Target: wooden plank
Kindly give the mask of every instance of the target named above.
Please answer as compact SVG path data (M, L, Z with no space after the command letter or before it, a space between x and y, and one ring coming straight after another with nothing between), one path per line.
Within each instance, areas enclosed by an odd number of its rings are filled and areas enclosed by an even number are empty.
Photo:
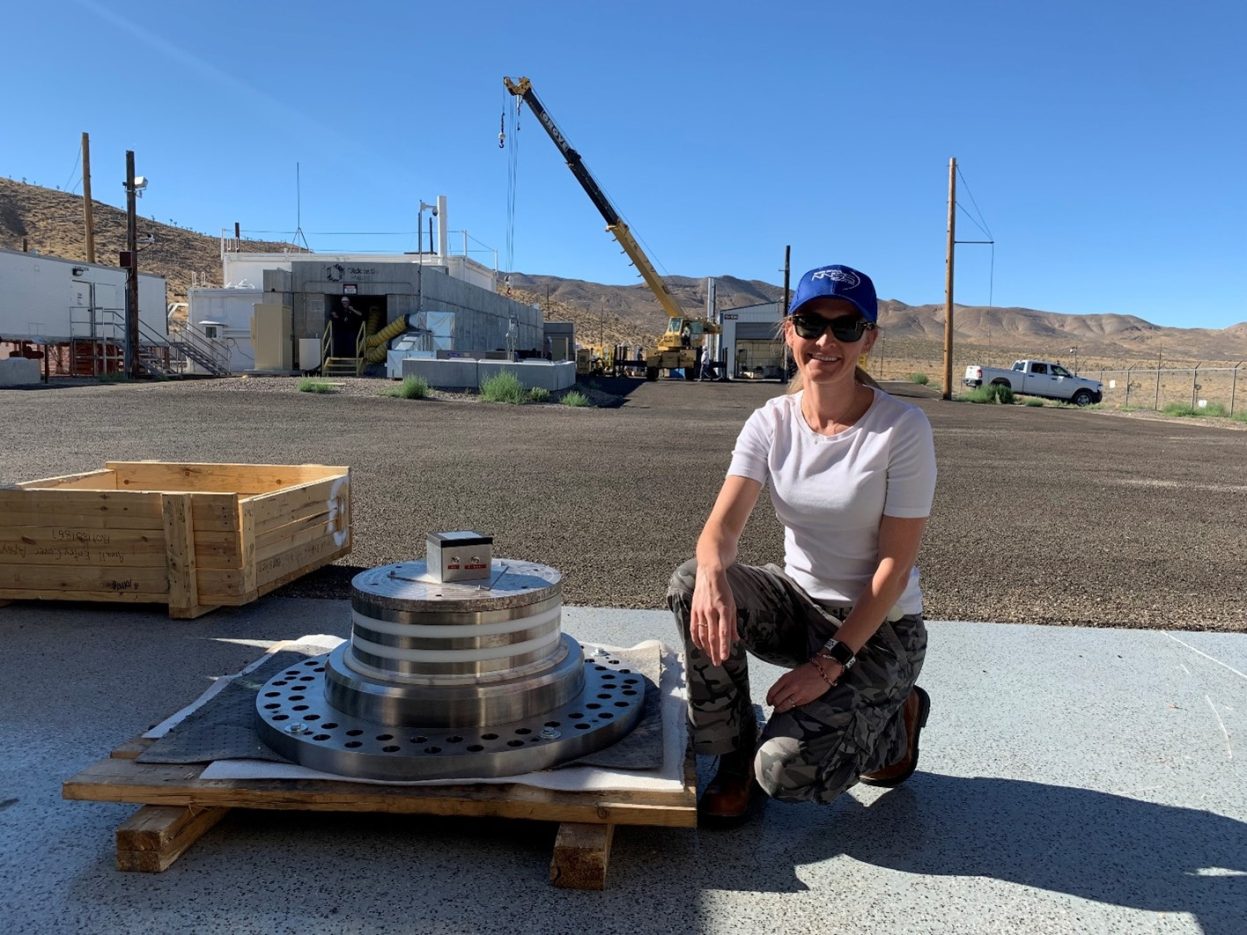
M193 525L196 530L202 530L206 532L221 531L236 533L239 529L238 496L231 493L202 493L196 492L191 497ZM159 493L150 496L160 497Z
M255 554L257 567L277 556L323 539L332 540L336 531L337 516L326 513L290 524L257 540Z
M0 514L7 517L11 513L31 514L48 517L47 522L64 522L64 520L50 518L68 516L133 517L161 519L159 495L130 491L107 491L36 489L12 490L0 490Z
M671 827L696 827L695 797L686 789L680 792L561 792L511 784L466 786L390 786L316 780L198 780L202 765L144 765L133 760L109 758L95 763L62 785L64 799L183 806L209 806L285 810L369 812L515 818L528 820Z
M30 509L18 510L5 510L2 515L6 526L42 527L51 528L63 527L76 529L161 530L163 526L163 518L158 509L149 513L145 512L141 515L129 514L120 515L95 512L85 514L71 512L63 514L40 510L38 504L31 503Z
M550 882L558 888L597 890L604 890L614 830L614 824L592 824L565 822L559 825L550 867Z
M239 550L240 567L243 574L241 585L242 592L249 594L257 590L256 575L255 544L256 534L255 511L254 503L249 500L240 500L240 513Z
M256 563L257 568L256 577L258 587L261 588L279 578L294 573L303 573L314 569L330 561L343 552L336 544L332 536L326 535L308 543L285 551Z
M201 572L205 570L240 570L243 566L243 553L240 536L240 532L206 532L196 529L194 533L195 554L197 565Z
M167 550L168 595L171 614L189 612L199 604L191 499L189 494L161 494Z
M168 868L186 849L220 821L230 809L221 807L208 808L190 807L146 806L140 809L117 829L115 834L117 863L118 869L124 871L161 872Z
M344 469L341 475L304 484L284 490L267 493L248 498L253 505L257 535L262 535L293 520L305 515L329 511L334 500L349 500L349 473Z
M280 576L257 588L257 594L252 597L264 595L302 576L315 569L331 563L337 559L348 554L350 550L349 544L338 551L326 556L314 565L302 568L297 568Z
M117 530L101 528L93 529L70 526L6 525L0 527L0 565L47 564L68 563L76 565L142 567L158 567L165 563L164 535L158 530Z
M22 488L65 488L107 490L116 490L116 475L114 471L107 469L98 470L54 477L20 483L15 486Z
M316 465L220 464L210 463L124 462L107 462L106 467L117 472L117 489L208 492L231 492L245 494L263 493L325 478L345 469Z
M81 567L66 565L0 565L0 589L6 597L38 597L62 600L95 599L115 600L124 598L119 595L135 595L131 600L163 601L168 587L167 575L164 567ZM78 596L72 597L62 592L75 592ZM81 596L88 593L98 596L89 598Z
M170 604L168 613L171 619L186 620L196 619L218 609L222 604L200 604L185 606Z
M200 601L205 604L236 606L249 602L257 597L258 593L243 591L244 572L240 569L224 570L208 570L200 569L197 578Z
M70 602L115 602L145 604L165 603L163 594L128 591L98 590L57 590L53 591L43 588L26 589L22 588L0 588L0 599L6 601L29 600L52 600Z

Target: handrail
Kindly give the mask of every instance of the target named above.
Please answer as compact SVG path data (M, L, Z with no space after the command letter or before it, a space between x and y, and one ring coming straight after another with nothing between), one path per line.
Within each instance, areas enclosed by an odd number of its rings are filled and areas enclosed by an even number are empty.
M325 362L329 359L332 348L332 320L326 322L325 328L322 339L321 354L321 369L324 373Z
M367 337L365 323L361 322L358 328L357 334L355 360L356 358L356 377L361 376L364 364L364 359L366 351L366 341Z

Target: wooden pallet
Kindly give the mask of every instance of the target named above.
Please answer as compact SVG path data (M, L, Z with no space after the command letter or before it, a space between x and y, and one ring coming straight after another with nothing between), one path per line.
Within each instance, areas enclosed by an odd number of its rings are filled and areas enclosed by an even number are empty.
M316 780L202 780L203 764L165 765L139 763L136 758L152 741L140 739L126 744L64 783L61 795L70 800L140 803L144 806L116 830L117 867L124 871L162 872L232 808L516 818L560 823L548 876L555 886L574 889L604 889L615 826L695 827L696 823L696 773L691 751L685 760L683 788L677 792L563 792L518 785L392 786Z

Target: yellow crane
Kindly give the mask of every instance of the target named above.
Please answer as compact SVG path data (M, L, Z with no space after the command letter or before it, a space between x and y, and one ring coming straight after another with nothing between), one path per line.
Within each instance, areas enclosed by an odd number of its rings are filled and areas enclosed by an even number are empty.
M571 146L533 90L530 79L503 77L504 85L509 92L523 101L536 117L565 158L569 169L606 221L606 228L616 239L664 310L668 318L666 331L654 347L646 349L644 361L647 379L654 380L662 369L682 368L688 380L695 377L694 368L699 358L698 349L703 348L705 335L719 333L719 325L704 318L686 315L679 306L626 224L585 166L579 153Z

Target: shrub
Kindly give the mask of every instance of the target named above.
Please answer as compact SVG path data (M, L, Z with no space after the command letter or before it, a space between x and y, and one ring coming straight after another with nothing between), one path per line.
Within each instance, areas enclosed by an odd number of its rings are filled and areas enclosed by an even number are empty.
M1032 397L1026 399L1024 405L1028 407L1044 407L1045 403L1042 399Z
M916 372L909 375L909 381L915 384L921 385L925 385L929 384L929 378L927 374L920 372Z
M422 399L427 397L429 393L429 387L427 381L418 376L408 376L397 386L386 390L382 395L406 399Z
M1247 408L1234 413L1229 417L1233 420L1247 423Z
M975 388L966 394L964 398L973 403L996 403L1008 405L1014 402L1015 397L1011 388L1001 385L989 385Z
M1210 403L1202 408L1195 407L1182 403L1169 403L1163 409L1164 414L1176 417L1212 417L1223 418L1229 416L1229 411L1220 403Z
M578 390L573 389L564 394L560 401L562 405L577 407L586 407L590 405L588 397L583 393Z
M335 393L336 389L333 385L329 383L308 378L303 378L298 385L298 390L301 392L324 394Z
M528 396L530 401L534 403L545 403L549 401L551 394L550 390L544 387L535 386L530 388Z
M480 396L487 401L505 403L515 405L524 403L526 394L518 376L508 371L504 371L486 379L480 386Z

